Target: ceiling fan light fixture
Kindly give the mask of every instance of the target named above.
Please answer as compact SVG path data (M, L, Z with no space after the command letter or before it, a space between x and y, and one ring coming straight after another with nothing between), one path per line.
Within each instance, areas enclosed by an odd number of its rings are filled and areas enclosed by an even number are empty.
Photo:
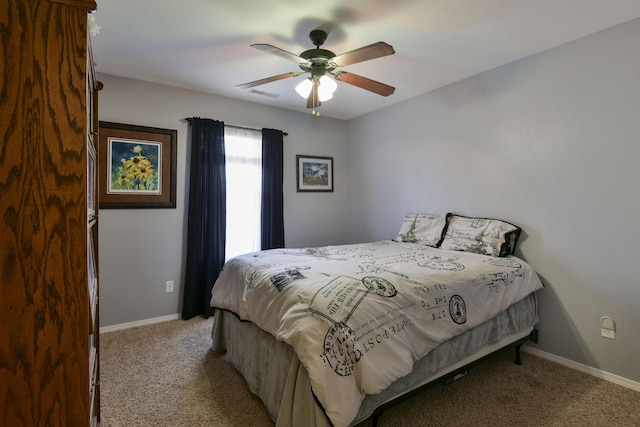
M296 92L302 97L306 99L311 91L312 87L312 83L310 78L306 78L300 82L295 88Z
M337 83L332 79L325 75L319 78L318 92L319 102L324 102L331 99L333 95L337 88ZM307 78L298 84L295 89L296 91L302 98L307 99L312 89L313 84L311 78Z

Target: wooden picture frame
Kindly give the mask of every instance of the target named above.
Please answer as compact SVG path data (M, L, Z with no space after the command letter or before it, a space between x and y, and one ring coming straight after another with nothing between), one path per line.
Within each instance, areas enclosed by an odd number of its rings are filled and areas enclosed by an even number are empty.
M110 122L99 121L99 208L104 209L176 208L176 150L177 130L165 129Z
M304 155L296 155L297 192L334 192L333 177L333 157L314 156Z

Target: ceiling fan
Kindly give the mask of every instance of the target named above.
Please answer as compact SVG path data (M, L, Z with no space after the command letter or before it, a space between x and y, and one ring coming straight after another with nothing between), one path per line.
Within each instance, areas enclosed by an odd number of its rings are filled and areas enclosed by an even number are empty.
M252 44L251 47L296 63L302 71L290 72L238 85L237 88L246 89L272 82L309 73L310 77L297 86L308 85L307 108L316 108L320 106L323 99L323 85L333 85L333 91L336 85L327 75L331 75L337 80L372 92L386 97L394 93L395 88L386 84L344 71L335 71L340 67L346 66L396 53L393 47L382 41L375 43L338 55L328 50L319 48L326 41L327 35L325 31L317 29L310 32L309 37L316 48L305 50L299 56L269 44ZM300 94L303 89L295 88Z

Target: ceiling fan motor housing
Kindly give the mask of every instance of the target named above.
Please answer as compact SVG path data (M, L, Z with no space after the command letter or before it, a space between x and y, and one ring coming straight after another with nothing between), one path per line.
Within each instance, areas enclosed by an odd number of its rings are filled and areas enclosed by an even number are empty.
M309 60L314 63L325 63L336 56L333 52L325 49L321 49L317 48L318 49L310 49L305 51L300 54L300 57Z
M309 37L312 42L316 47L315 49L310 49L303 52L298 56L310 62L307 64L300 64L300 67L303 71L311 73L312 79L316 79L329 72L333 71L336 67L336 66L330 62L336 56L334 52L325 49L321 49L320 46L326 41L327 33L322 30L314 30L310 32Z
M327 38L327 34L326 32L322 30L316 29L317 30L312 30L309 35L309 37L313 44L317 47L321 46L325 42Z

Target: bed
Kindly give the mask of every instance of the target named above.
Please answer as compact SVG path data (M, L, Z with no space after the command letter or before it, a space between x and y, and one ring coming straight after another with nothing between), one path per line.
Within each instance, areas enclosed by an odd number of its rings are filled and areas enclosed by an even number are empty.
M358 244L295 249L275 249L238 256L226 263L212 291L211 305L216 308L212 336L214 350L226 350L226 357L244 377L250 390L261 398L276 426L354 426L373 415L375 421L383 409L409 393L459 371L469 364L507 345L519 344L533 335L538 319L536 293L543 286L533 269L523 260L512 255L521 229L504 221L447 214L407 214L395 239Z

